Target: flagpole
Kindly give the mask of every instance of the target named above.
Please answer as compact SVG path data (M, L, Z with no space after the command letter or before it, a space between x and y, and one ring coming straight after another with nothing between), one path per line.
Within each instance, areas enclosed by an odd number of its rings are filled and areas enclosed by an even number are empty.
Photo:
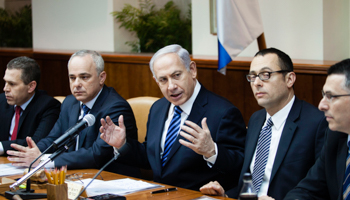
M265 37L264 36L264 32L257 38L257 42L258 44L259 50L262 50L267 48L266 45Z

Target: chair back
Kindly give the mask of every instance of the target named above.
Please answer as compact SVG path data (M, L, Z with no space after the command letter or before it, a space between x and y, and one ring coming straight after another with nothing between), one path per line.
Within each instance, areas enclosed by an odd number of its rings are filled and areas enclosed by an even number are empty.
M131 98L127 100L131 107L133 111L135 117L136 123L138 130L138 139L140 143L144 142L147 130L147 123L149 111L154 102L158 100L160 98L156 97L153 97L146 96L142 97L139 97Z
M66 97L67 96L54 96L55 100L56 99L62 103Z

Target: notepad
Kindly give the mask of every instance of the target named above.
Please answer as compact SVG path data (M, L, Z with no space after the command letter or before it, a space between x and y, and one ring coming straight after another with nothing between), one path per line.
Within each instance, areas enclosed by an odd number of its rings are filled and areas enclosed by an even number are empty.
M128 178L123 178L125 179L120 179L112 180L108 181L98 180L95 179L89 186L86 190L88 196L92 196L104 194L109 193L111 194L124 195L135 192L145 190L163 187L165 187L157 184L153 184L143 181L139 180L135 180ZM84 184L84 188L89 183L91 179L83 179L82 181ZM76 181L79 182L81 181Z
M6 163L8 164L0 164L0 176L8 176L20 174L23 174L24 172L25 167L18 167L14 166L10 163Z

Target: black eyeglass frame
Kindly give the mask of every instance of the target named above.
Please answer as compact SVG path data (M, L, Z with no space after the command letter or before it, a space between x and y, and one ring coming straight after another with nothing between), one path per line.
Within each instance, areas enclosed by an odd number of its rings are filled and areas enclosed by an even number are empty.
M261 81L269 80L271 78L271 74L274 73L279 73L292 72L289 70L278 70L280 71L275 71L269 72L267 71L258 73L257 75L253 74L247 74L246 77L247 81L250 82L254 82L256 77L260 77L259 78ZM268 73L268 78L264 78L260 76L262 76L265 75L265 77ZM251 76L256 76L252 78L254 79L253 81Z
M322 89L321 91L323 99L325 96L327 101L328 100L330 102L331 102L333 98L345 96L350 96L350 94L345 94L337 95L333 95L329 93L325 93Z

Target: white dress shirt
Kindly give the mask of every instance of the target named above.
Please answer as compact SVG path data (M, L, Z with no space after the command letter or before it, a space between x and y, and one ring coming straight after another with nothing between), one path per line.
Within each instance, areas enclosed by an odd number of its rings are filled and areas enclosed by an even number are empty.
M272 128L271 126L272 131L270 147L267 164L266 163L265 173L263 177L263 180L261 185L260 190L258 193L258 197L262 196L267 195L272 169L277 151L282 133L285 123L293 104L295 99L295 95L293 97L288 104L279 111L272 116L271 116L273 124ZM253 172L256 154L256 148L250 165L250 171ZM263 126L264 127L267 121L270 117L270 116L267 112L265 122Z

